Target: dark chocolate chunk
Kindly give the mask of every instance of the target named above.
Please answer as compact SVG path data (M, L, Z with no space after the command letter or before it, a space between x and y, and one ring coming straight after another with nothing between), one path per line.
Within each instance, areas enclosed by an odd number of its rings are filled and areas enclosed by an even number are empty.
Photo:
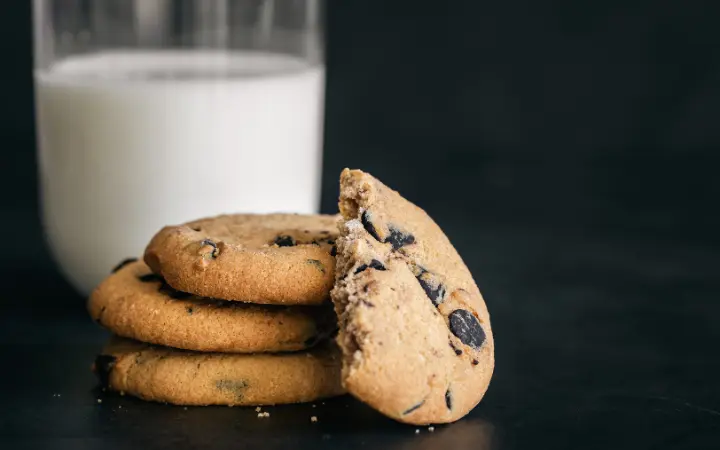
M198 232L202 231L200 226L195 226L197 227L191 227L192 230Z
M452 398L451 394L450 389L448 389L445 394L445 399L446 405L449 410L452 410Z
M290 236L284 235L280 235L275 239L274 243L280 247L288 247L296 245L294 239Z
M103 387L108 387L109 383L110 374L114 366L116 361L116 357L109 355L105 355L101 354L96 357L94 364L94 371L100 382Z
M418 409L425 403L425 400L424 400L419 403L411 407L403 412L402 415L406 415L409 414Z
M142 282L162 282L164 281L161 276L153 273L149 273L149 274L142 275L137 278Z
M449 344L451 348L452 348L456 355L462 355L463 351L460 349L456 348L452 341L449 341Z
M306 259L307 263L316 267L321 273L325 273L325 268L321 261L313 259Z
M330 255L334 257L337 255L337 248L334 244L332 248L331 247Z
M374 225L370 222L369 215L368 211L364 211L361 217L361 221L366 231L378 241L382 242L380 238Z
M216 243L209 239L205 239L200 243L201 247L209 246L213 248L213 249L211 253L212 258L216 258L218 255L219 251Z
M451 332L465 344L477 349L482 345L486 337L485 332L475 316L467 310L459 309L449 314L449 325Z
M409 245L415 243L415 237L411 234L402 232L395 228L391 227L389 228L390 234L385 240L384 243L391 243L394 250L397 250L405 245Z
M191 307L186 307L186 312L187 310L188 315L192 315L193 313L193 308Z
M443 302L446 291L445 286L438 282L436 288L432 284L428 282L427 278L433 276L423 269L420 269L421 271L420 275L416 276L421 286L433 304L433 305L437 307Z
M100 312L98 316L95 320L98 324L102 325L102 317L107 307L105 306L103 306L100 311Z
M478 365L479 363L480 362L476 359L473 359L472 361L472 365Z
M234 394L237 399L239 400L243 398L245 391L249 385L246 380L232 380L222 379L215 382L215 384L217 389L223 391L228 391Z
M371 260L370 264L363 264L356 269L355 274L357 274L367 269L368 267L377 270L381 271L385 271L386 269L384 265L379 261L375 259Z
M127 258L122 261L116 266L112 269L111 273L115 273L127 265L134 262L138 260L137 258Z
M335 240L331 239L327 239L326 241L329 245L333 245L335 244Z

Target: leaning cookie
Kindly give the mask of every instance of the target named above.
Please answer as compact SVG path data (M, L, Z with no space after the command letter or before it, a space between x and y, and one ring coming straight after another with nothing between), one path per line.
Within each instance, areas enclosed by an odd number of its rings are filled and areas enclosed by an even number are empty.
M344 221L338 244L336 283L332 295L339 321L338 342L343 352L343 384L351 394L388 416L401 422L420 424L453 422L467 414L484 397L494 369L494 344L488 311L470 272L444 233L425 212L368 174L345 169L341 176L339 205Z
M165 227L153 237L145 252L144 260L153 271L163 277L169 285L178 290L212 298L264 304L297 304L316 305L327 301L334 280L335 242L337 235L337 216L323 215L272 214L267 215L237 214L199 220L182 225Z
M88 309L92 318L117 335L150 343L191 350L214 352L236 352L240 353L293 351L308 348L331 335L336 328L335 316L330 308L325 306L308 307L296 306L292 307L250 304L217 300L199 297L172 289L157 275L153 274L143 262L135 261L120 267L97 287L89 299Z
M93 368L103 385L111 390L135 396L146 400L184 405L267 405L306 402L344 394L340 381L340 359L335 346L322 346L306 352L277 354L253 354L249 355L193 352L148 345L140 342L117 337L113 337L96 359Z

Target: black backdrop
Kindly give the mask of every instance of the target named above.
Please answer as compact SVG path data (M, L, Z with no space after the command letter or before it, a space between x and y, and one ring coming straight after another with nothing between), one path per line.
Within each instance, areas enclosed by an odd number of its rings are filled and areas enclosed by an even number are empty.
M346 166L366 169L425 208L443 226L475 275L491 309L498 365L488 395L473 415L432 442L453 447L489 423L509 448L538 448L540 442L555 442L557 448L619 448L711 448L720 430L720 364L717 360L720 250L717 176L720 159L720 4L716 1L459 1L330 1L326 143L322 209L333 211L339 171ZM162 432L201 443L215 438L236 444L235 419L223 412L192 412L188 419L176 420L175 411L128 400L108 400L108 409L120 402L134 413L94 416L91 375L85 368L105 336L83 313L83 302L57 273L43 242L37 211L31 68L30 1L15 0L2 3L0 134L2 150L0 185L1 287L0 348L14 368L0 373L1 385L13 387L2 400L10 405L0 417L0 435L101 438L116 442L143 437L160 447ZM409 433L351 415L359 430L342 428L343 412L327 425L328 446L360 440L370 445L404 441ZM256 431L252 422L242 439L279 443L284 433ZM47 399L63 391L62 411ZM152 417L159 425L151 430L143 424ZM303 425L286 439L309 431Z

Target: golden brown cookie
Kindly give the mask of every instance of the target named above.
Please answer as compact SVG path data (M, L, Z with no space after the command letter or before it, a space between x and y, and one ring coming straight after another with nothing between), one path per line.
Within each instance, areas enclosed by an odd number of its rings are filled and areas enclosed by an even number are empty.
M488 387L494 369L494 344L488 311L470 272L444 233L425 212L367 173L346 170L341 174L339 206L344 222L338 244L336 283L332 296L338 316L340 331L337 340L343 352L343 384L351 394L388 416L401 422L420 424L452 422L466 415L482 398Z
M327 300L334 281L335 241L337 234L336 216L323 215L272 214L266 215L238 214L199 220L182 225L165 227L155 235L146 250L144 259L154 272L161 275L172 288L206 297L266 304L321 304Z
M183 405L266 405L305 402L343 394L340 379L340 357L334 345L325 345L306 352L274 354L246 354L204 353L172 349L156 346L114 336L96 359L93 369L103 385L111 390L129 394L147 400Z
M237 352L241 353L291 351L305 349L330 335L336 327L336 319L328 306L295 306L255 305L239 302L222 301L199 297L172 289L157 275L153 274L144 263L138 261L124 264L100 284L92 294L88 303L88 309L93 319L117 335L155 344L191 350L219 352Z

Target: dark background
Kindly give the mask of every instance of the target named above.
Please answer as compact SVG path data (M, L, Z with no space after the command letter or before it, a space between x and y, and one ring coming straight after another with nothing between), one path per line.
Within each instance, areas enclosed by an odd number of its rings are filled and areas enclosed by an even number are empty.
M3 94L0 106L2 249L0 352L8 368L0 372L0 384L7 389L0 414L0 443L26 447L119 447L139 442L149 446L245 443L250 446L366 447L587 448L717 448L720 444L720 384L719 337L720 252L717 173L720 161L720 6L719 2L631 1L382 2L378 1L330 2L326 139L323 211L335 210L338 172L347 166L369 171L427 210L446 231L474 273L490 307L497 344L497 371L485 400L467 419L429 434L389 422L347 398L331 403L314 430L305 425L308 413L302 406L278 408L273 421L258 425L251 411L210 408L187 411L110 396L98 407L91 374L86 369L106 335L85 317L83 302L58 275L43 241L37 210L31 67L30 1L3 2L2 15Z

